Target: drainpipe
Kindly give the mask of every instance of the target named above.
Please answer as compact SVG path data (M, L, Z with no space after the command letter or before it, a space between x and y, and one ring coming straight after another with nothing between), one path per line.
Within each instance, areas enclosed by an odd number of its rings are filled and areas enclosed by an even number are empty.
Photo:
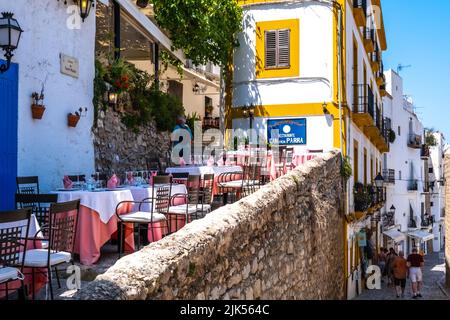
M114 40L114 57L116 60L120 58L121 40L120 34L121 30L120 15L120 5L114 0L113 3L113 20Z

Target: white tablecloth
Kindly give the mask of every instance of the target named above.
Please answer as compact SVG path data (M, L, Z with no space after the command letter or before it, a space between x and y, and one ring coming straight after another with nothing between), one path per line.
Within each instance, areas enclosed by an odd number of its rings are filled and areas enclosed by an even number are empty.
M123 201L134 201L132 193L129 189L121 189L123 190L111 191L92 192L86 191L60 191L56 192L58 195L58 202L64 202L76 200L80 199L80 204L91 209L95 211L99 214L100 219L103 223L107 224L111 218L115 215L116 206Z
M130 190L132 194L135 201L141 201L146 198L151 198L153 195L153 188L151 187L130 187ZM182 193L184 194L187 193L187 189L185 185L183 184L173 184L172 187L171 191L171 195ZM146 204L141 206L141 211L144 211L151 212L152 208L151 204ZM139 205L135 205L137 206L133 209L136 211L139 209Z
M222 173L227 172L242 172L242 168L239 166L186 166L182 167L171 167L166 169L166 173L188 173L191 175L199 175L203 178L204 174L213 174L217 176Z

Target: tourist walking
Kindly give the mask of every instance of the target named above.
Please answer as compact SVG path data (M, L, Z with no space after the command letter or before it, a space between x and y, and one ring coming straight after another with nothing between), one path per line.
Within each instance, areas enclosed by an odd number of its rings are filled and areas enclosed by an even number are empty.
M406 285L406 281L408 273L407 261L404 257L404 254L401 250L398 255L394 257L391 267L394 279L394 282L396 293L397 298L401 298L400 297L404 298L405 289Z
M392 263L397 255L397 254L393 248L390 248L388 254L387 253L386 268L386 273L388 280L388 286L394 284L394 279L392 271Z
M412 284L413 297L414 299L422 297L421 292L423 281L423 276L422 269L424 265L424 260L422 255L418 254L417 248L412 249L412 254L409 255L407 259L407 265L409 269L409 276L411 280Z
M383 280L383 276L385 275L386 263L387 255L386 257L387 250L384 248L380 248L380 251L378 255L378 265L380 269L382 277L382 282Z

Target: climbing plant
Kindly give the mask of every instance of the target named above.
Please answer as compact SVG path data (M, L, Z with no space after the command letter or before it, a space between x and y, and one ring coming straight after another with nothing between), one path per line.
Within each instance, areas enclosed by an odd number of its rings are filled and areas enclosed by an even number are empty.
M172 43L173 50L181 49L189 59L191 59L195 65L201 65L211 62L224 68L229 62L230 53L238 46L237 35L242 27L242 8L238 5L236 0L152 0L156 20L161 27L169 32Z

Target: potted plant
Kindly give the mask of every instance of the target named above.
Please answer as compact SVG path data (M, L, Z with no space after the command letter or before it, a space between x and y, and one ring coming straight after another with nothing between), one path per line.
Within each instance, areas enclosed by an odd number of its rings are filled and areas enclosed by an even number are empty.
M366 212L370 206L371 202L371 197L368 191L366 186L365 186L361 183L356 183L354 187L354 203L355 211L358 212Z
M35 92L33 92L31 96L33 100L31 107L32 113L32 118L35 119L42 119L42 117L46 108L43 104L44 96L43 90L42 88L41 93Z
M74 113L69 113L68 116L68 126L71 127L76 127L78 122L83 115L83 112L87 113L87 108L80 108Z

